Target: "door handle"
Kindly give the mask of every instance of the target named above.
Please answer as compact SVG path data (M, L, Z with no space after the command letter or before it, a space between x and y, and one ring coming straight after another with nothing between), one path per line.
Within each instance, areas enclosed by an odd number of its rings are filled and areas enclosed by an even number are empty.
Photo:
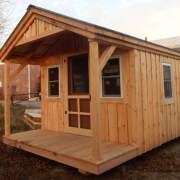
M65 114L67 114L67 110L65 110Z

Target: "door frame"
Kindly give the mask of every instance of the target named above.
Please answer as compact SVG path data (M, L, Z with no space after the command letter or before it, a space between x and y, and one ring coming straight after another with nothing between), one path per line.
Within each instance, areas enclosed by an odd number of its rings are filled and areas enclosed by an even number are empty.
M69 76L68 69L68 61L69 57L72 57L73 55L69 56L66 56L66 59L65 57L63 62L64 72L64 85L63 83L64 89L64 123L64 132L80 135L88 136L92 136L93 135L92 130L91 112L91 109L89 113L80 112L79 101L81 99L89 99L90 101L90 96L89 94L85 95L81 94L83 95L78 94L74 95L70 95L68 89L68 84L69 86L68 80ZM90 117L90 129L84 129L79 127L80 123L80 115L89 115ZM77 99L78 103L78 111L76 112L70 112L68 109L68 100L70 99ZM74 127L70 127L69 124L69 114L77 114L78 116L78 128ZM86 53L78 53L80 54L76 54L73 56L84 54ZM88 65L89 67L89 62Z

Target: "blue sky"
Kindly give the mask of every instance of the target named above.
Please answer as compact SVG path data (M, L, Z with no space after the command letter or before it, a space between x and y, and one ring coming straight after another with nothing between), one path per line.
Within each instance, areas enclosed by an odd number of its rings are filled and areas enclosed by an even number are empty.
M8 35L26 11L29 4L32 4L70 16L106 27L128 34L144 39L145 36L147 36L149 40L159 39L169 37L180 36L180 0L115 0L9 0L11 5L9 15L7 13L9 30Z

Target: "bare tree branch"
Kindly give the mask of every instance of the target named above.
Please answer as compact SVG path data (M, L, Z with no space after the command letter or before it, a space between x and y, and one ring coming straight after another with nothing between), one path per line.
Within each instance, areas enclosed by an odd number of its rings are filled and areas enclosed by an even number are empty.
M8 20L9 11L9 7L10 3L9 5L9 0L0 0L0 43L2 42L6 35L7 24Z

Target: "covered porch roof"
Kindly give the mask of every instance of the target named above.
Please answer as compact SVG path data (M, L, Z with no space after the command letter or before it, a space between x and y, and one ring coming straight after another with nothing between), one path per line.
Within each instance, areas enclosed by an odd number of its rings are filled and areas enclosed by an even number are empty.
M3 62L6 59L10 59L23 56L27 57L38 58L46 55L50 55L56 52L61 52L63 48L62 47L62 39L71 36L81 37L84 42L86 41L86 49L88 46L87 39L95 39L99 42L104 45L114 45L123 49L130 49L132 48L155 52L155 51L164 54L168 54L172 56L176 56L180 60L180 53L174 50L134 37L96 25L92 24L69 17L44 9L34 6L30 5L28 8L26 13L21 20L15 29L5 43L1 49L0 54L0 58ZM67 39L66 42L70 42Z
M7 56L7 59L11 59L11 60L20 58L35 59L35 60L40 58L47 57L57 54L63 54L71 52L83 51L87 51L88 49L88 42L87 38L84 37L72 32L68 31L65 31L67 30L55 33L45 36L44 37L25 42L26 43L21 43L17 45L13 48L12 49Z

